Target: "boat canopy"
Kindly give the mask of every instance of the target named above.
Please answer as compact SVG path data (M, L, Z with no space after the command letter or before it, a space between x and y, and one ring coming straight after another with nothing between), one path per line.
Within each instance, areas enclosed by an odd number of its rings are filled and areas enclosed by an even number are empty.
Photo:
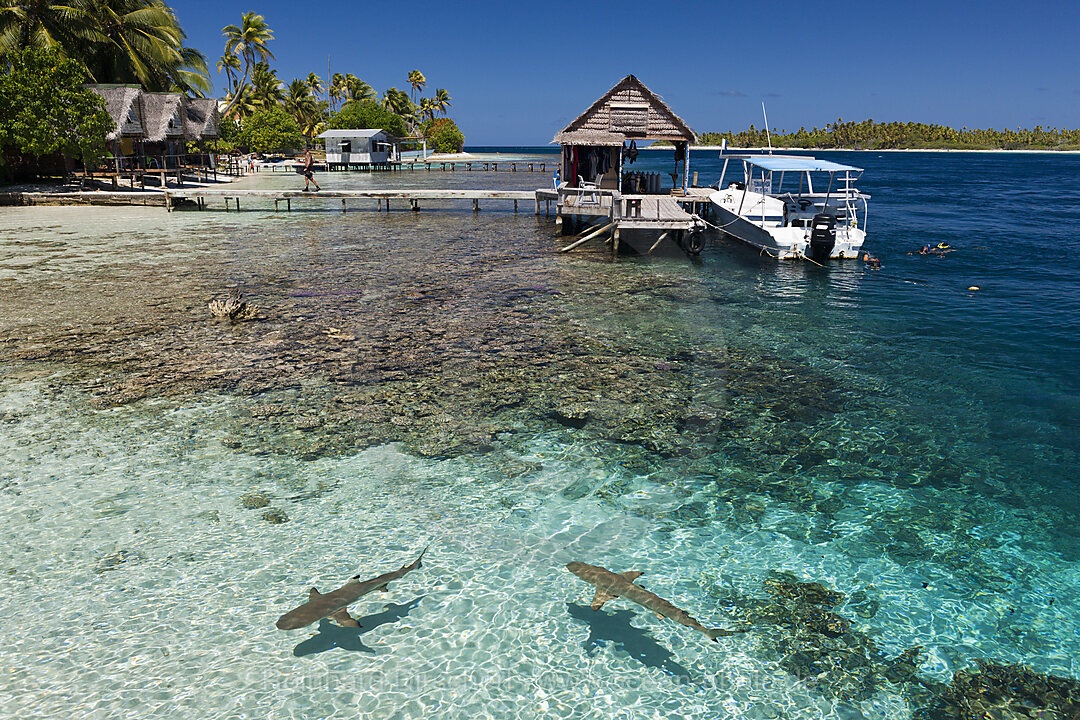
M829 172L843 172L848 171L861 173L863 169L808 157L789 157L763 156L761 157L747 158L745 162L768 171L781 172L789 171L802 172L814 172L818 171Z

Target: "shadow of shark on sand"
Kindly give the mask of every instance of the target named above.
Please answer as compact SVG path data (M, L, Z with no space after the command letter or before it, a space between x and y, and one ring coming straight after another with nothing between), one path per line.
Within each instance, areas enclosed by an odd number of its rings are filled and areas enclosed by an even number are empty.
M376 650L364 644L360 636L382 625L395 623L409 614L427 596L421 596L403 604L387 604L382 612L358 618L360 628L343 627L326 618L320 620L316 634L298 644L293 650L293 654L298 657L321 653L336 647L346 651L376 654Z
M632 657L646 666L658 669L674 677L681 683L688 683L692 681L690 671L674 661L674 653L660 644L645 631L632 625L630 620L637 615L633 610L595 611L589 607L573 603L567 603L568 612L572 618L585 622L589 627L590 634L582 646L590 657L606 644L610 644L625 651Z

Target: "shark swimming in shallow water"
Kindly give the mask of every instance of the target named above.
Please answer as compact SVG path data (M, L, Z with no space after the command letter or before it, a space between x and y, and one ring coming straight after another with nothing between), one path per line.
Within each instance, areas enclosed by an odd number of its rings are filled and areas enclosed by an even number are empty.
M331 592L322 594L315 588L310 589L308 602L282 615L275 624L278 629L287 630L302 628L324 618L330 618L345 627L360 627L359 623L348 614L346 607L361 597L375 590L385 590L388 583L398 579L421 566L421 560L427 549L426 547L415 561L396 570L362 582L355 576L341 587Z
M650 610L660 619L667 618L701 632L715 642L718 637L734 635L742 630L710 629L705 627L683 610L633 582L643 572L633 571L617 574L604 568L574 561L567 564L567 569L583 580L595 586L597 589L591 604L592 610L599 610L607 601L620 597L636 603Z

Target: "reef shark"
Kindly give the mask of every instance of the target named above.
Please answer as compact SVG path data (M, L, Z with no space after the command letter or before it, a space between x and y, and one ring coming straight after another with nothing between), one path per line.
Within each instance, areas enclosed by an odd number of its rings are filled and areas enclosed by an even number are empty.
M422 558L427 549L426 547L415 561L398 569L362 582L359 575L353 577L343 586L331 592L322 594L315 588L310 589L308 602L282 615L275 624L278 629L287 630L302 628L324 618L330 618L345 627L360 627L359 623L348 614L346 607L361 597L375 590L386 590L387 584L420 567Z
M567 569L575 575L597 588L590 607L596 612L608 601L620 597L636 603L650 610L661 620L667 618L703 633L711 640L716 641L718 637L736 634L743 630L711 629L705 627L683 610L633 582L644 573L637 571L632 571L616 574L604 568L575 561L567 564Z

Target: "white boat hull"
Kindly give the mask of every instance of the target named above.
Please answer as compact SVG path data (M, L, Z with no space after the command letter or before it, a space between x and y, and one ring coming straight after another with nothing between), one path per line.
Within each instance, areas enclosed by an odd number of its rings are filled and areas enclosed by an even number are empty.
M710 201L718 216L717 225L728 235L781 259L805 258L811 255L811 222L815 213L814 208L808 208L803 212L785 212L783 201L773 197L730 187L710 194ZM865 232L852 224L837 224L834 229L835 243L829 255L831 259L857 258L865 238Z

